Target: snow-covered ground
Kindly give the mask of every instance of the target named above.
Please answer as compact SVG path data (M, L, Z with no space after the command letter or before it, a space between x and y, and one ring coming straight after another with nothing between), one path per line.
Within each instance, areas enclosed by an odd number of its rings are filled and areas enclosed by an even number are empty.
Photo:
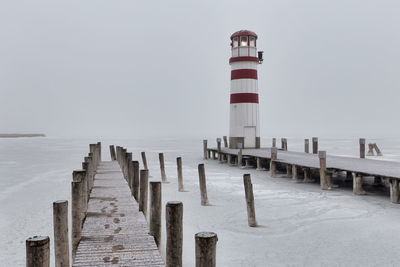
M202 161L202 139L103 139L103 160L109 160L108 144L123 145L133 152L134 158L141 162L140 151L146 151L151 175L150 181L160 179L158 152L165 152L167 178L170 183L163 185L163 203L172 200L181 200L184 205L184 266L194 266L194 234L200 231L212 231L218 233L217 266L396 266L400 260L397 238L400 234L400 205L391 204L386 190L371 192L365 196L353 196L350 186L322 192L317 184L294 183L286 177L270 178L267 172L227 166L212 160ZM0 139L0 233L1 237L0 248L2 256L1 266L25 266L25 238L34 235L49 235L52 240L52 202L61 199L70 199L71 170L81 168L81 163L89 148L88 144L99 141L95 139L22 138L18 139ZM329 153L350 156L358 156L358 139L330 139L321 137L319 147ZM248 228L242 176L250 172L254 190L257 220L260 226L255 228ZM387 159L400 161L400 139L386 139L370 140L366 142L377 142ZM208 195L211 206L200 206L197 165L204 162L206 170ZM178 192L176 162L177 156L182 156L185 192ZM303 139L288 138L289 150L303 151ZM269 145L271 139L265 139L262 144ZM209 144L213 144L215 139L210 137Z

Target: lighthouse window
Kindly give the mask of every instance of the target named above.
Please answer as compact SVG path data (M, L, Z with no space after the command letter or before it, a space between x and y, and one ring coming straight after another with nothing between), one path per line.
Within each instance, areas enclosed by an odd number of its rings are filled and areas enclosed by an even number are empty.
M248 46L248 40L247 36L242 36L241 38L241 42L240 46Z
M250 46L255 47L255 37L251 36L250 39Z
M238 47L238 37L234 37L233 40L233 47Z

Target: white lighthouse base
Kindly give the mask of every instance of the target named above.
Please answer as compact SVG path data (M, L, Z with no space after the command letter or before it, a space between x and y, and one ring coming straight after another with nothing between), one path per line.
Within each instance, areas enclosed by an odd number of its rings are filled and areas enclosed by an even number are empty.
M251 140L250 142L246 142L245 141L245 137L229 137L229 148L233 149L242 148L260 148L260 137L255 137L255 140ZM248 143L252 143L249 147ZM254 142L255 141L255 144Z

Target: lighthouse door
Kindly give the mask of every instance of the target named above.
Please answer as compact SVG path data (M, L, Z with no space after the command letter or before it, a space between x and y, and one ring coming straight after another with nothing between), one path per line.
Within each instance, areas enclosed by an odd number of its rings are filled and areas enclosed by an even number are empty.
M252 126L254 127L244 127L244 147L247 148L255 148L256 146L256 127Z

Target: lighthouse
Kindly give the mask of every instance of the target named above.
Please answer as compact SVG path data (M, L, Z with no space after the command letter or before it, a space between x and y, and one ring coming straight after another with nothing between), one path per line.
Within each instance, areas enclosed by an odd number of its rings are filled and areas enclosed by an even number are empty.
M231 68L230 101L230 117L229 148L260 148L259 104L257 67L262 61L263 51L257 52L256 46L257 36L254 32L246 30L242 30L236 32L231 35L231 47L232 55L229 61Z

